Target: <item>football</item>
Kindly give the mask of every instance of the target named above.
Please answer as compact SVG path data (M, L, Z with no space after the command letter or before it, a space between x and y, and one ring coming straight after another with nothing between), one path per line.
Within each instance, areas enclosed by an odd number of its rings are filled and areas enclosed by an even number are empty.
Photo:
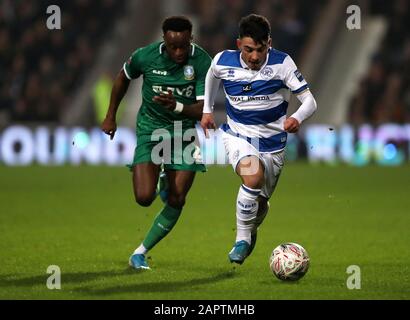
M301 279L307 272L309 268L309 257L307 252L301 245L294 243L283 243L276 247L273 251L270 257L269 261L269 265L272 272L278 279L286 281L295 281Z

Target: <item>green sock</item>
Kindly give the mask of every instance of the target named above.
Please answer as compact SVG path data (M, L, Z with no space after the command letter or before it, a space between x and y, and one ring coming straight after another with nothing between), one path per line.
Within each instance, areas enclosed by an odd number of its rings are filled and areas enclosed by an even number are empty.
M144 247L148 250L152 249L156 244L170 232L176 223L181 213L182 209L178 209L170 207L169 205L165 205L165 206L159 213L155 219L153 224L151 228L143 241Z

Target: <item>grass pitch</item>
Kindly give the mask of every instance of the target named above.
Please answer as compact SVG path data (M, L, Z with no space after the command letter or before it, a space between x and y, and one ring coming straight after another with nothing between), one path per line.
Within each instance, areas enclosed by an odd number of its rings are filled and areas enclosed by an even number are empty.
M210 167L207 174L198 174L182 216L172 232L148 254L152 270L137 272L128 268L128 257L142 239L162 205L159 199L149 208L138 207L133 200L130 175L125 168L93 167L30 167L8 168L0 165L0 299L294 299L410 299L410 168L406 166L395 168L371 167L366 168L313 166L305 164L287 164L271 201L271 210L260 230L255 250L242 266L229 264L227 255L235 239L235 200L240 181L229 167ZM298 242L307 249L311 259L310 269L304 278L294 283L280 282L269 272L268 261L272 249L281 242ZM49 290L46 286L48 265L58 265L61 270L61 290ZM349 275L345 270L351 265L359 265L361 273L361 290L349 290L346 285Z

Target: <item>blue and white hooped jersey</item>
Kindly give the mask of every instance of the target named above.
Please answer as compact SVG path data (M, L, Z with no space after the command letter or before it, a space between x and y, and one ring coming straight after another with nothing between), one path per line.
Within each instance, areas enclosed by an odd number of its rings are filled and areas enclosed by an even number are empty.
M285 148L287 138L287 134L283 129L290 97L290 92L298 94L308 89L307 83L289 55L280 51L270 48L264 65L258 70L250 70L241 58L239 50L226 50L217 54L212 62L211 69L215 77L222 80L226 98L227 123L220 128L225 131L250 140L257 140L259 152L276 152Z

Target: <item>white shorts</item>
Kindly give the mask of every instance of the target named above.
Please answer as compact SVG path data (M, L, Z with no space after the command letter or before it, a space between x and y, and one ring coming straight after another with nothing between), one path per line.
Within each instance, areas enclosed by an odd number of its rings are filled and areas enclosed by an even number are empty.
M281 172L284 165L284 150L273 153L260 152L247 141L242 138L236 137L221 130L222 134L222 138L228 158L235 172L236 172L236 168L240 160L248 156L254 156L261 160L264 167L265 182L262 188L261 195L266 198L269 199L273 193L277 184Z

